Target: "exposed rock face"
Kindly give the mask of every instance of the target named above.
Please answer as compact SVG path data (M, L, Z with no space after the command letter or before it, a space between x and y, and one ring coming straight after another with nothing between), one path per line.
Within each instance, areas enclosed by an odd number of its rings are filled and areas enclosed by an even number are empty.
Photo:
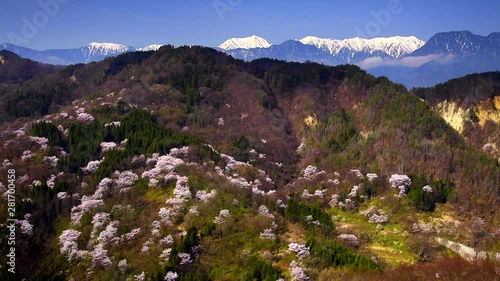
M464 121L470 121L471 111L473 111L477 115L478 121L481 126L484 126L487 121L490 121L497 124L500 123L500 96L496 96L492 98L480 101L476 107L471 107L467 108L462 105L457 104L457 102L450 102L446 100L437 104L434 108L445 120L451 126L460 133L464 130Z
M498 124L499 122L500 124L500 96L495 96L495 97L480 102L478 109L477 115L478 115L480 125L483 126L488 120Z
M464 123L468 114L468 112L454 102L444 101L438 104L437 104L435 108L438 113L443 117L447 123L460 133L463 129Z
M452 250L462 257L463 258L470 261L479 260L483 260L487 258L488 254L485 252L481 251L477 252L475 249L453 241L438 237L434 239L440 244Z

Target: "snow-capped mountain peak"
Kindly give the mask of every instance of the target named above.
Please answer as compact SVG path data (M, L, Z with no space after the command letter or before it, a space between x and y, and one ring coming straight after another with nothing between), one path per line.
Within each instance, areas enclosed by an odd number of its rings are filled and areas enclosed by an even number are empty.
M135 49L138 51L156 51L163 45L157 44L151 44L153 45L144 46L146 47L142 47Z
M113 43L103 43L93 42L81 48L80 49L87 62L91 61L96 57L104 57L117 55L122 53L131 51L136 50L132 47Z
M82 48L86 48L90 50L90 52L100 52L104 54L111 53L122 52L127 51L133 47L131 47L119 44L111 43L103 43L93 42Z
M240 49L264 48L268 48L272 46L268 41L263 38L253 35L253 36L241 38L232 38L227 40L218 46L220 48L225 50Z
M414 51L423 46L425 42L413 36L403 37L399 36L389 37L381 37L369 39L365 39L357 37L346 39L320 38L313 36L308 36L299 40L302 44L313 45L321 49L326 50L333 55L337 55L342 52L364 52L372 54L376 52L382 52L391 57L398 58Z

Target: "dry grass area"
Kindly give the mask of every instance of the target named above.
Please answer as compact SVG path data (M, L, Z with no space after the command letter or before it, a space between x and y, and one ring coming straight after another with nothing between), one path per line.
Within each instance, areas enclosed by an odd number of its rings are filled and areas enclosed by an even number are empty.
M288 243L294 243L305 244L306 240L306 231L301 225L294 223L287 222L287 227L288 231L284 234L283 235L282 239Z
M366 247L377 256L379 260L392 266L408 265L414 263L414 258L407 253L400 250L395 250L394 248L380 245L381 244L371 244Z

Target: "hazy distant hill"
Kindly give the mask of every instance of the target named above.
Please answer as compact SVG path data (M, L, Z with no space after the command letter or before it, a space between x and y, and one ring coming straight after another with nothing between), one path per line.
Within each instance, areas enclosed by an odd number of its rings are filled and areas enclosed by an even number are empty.
M17 54L22 57L45 63L60 65L65 65L81 63L85 63L102 60L107 57L114 56L127 52L136 51L146 51L157 50L161 45L152 45L140 48L138 48L111 43L98 43L94 42L80 48L72 49L55 49L40 51L22 47L12 44L4 44L0 45L0 49L7 50Z

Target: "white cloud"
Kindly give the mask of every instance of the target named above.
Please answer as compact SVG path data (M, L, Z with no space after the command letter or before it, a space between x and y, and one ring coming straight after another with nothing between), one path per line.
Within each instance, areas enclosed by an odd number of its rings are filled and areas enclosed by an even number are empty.
M444 64L448 64L454 60L455 56L451 55L436 54L432 54L432 55L412 57L413 56L405 57L400 59L386 58L376 57L368 58L358 63L357 65L364 69L368 69L385 66L401 66L406 67L415 68L432 61L437 63Z

